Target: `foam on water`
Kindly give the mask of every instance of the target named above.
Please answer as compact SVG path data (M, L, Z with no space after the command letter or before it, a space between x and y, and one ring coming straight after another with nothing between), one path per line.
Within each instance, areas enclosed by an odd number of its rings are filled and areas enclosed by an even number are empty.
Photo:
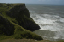
M64 23L64 18L61 18L58 20Z
M58 38L64 39L64 31L63 33L64 29L64 18L59 17L61 16L55 15L45 14L41 14L31 13L31 16L37 24L40 24L38 25L42 28L39 30L47 30L54 31L58 31L54 34L56 35L52 38L56 39L60 39Z
M31 16L35 21L37 24L52 24L57 20L47 19L47 15L46 18L43 17L37 14L38 15L34 14L31 14Z
M64 25L62 24L58 24L60 23L64 23L64 18L58 17L60 16L46 14L31 14L31 16L37 24L39 24L41 28L40 30L47 30L56 31L63 30ZM63 29L60 29L61 28Z
M44 38L49 40L50 37L50 41L52 39L64 39L64 6L60 6L52 5L42 5L38 4L40 5L27 5L27 7L29 10L31 14L30 15L34 20L36 23L37 25L38 23L41 28L40 30L34 31L36 32L38 33L35 33L40 35ZM52 33L53 34L55 35L53 37ZM49 30L49 31L48 32L48 30ZM50 32L51 32L51 33L50 34ZM53 33L53 32L54 32L55 33ZM45 36L43 36L43 35L44 35Z

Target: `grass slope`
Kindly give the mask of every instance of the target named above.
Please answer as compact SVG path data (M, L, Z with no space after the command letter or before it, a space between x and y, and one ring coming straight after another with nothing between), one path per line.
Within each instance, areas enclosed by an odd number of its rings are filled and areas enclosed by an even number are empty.
M0 2L0 19L1 17L0 22L0 40L9 39L24 39L22 38L31 39L42 40L41 36L39 36L29 30L24 29L22 26L18 25L18 20L17 22L16 18L12 18L5 13L10 11L9 10L13 8L15 6L20 4L1 4ZM22 3L21 5L23 5ZM19 16L20 16L20 15L19 14ZM26 17L26 16L25 15L25 17ZM29 18L28 17L28 19L29 19ZM31 19L30 18L30 20L31 20Z

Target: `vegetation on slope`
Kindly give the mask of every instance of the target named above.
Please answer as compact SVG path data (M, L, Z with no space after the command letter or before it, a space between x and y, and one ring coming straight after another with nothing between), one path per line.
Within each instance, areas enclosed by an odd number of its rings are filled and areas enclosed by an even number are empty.
M0 40L3 40L3 39L23 39L23 38L26 38L26 39L36 39L36 40L42 40L41 36L39 36L32 32L30 32L36 30L36 29L40 29L40 27L37 24L35 24L34 20L32 18L30 18L30 14L27 8L25 7L25 4L5 4L5 3L4 4L0 4ZM30 31L30 30L32 30Z

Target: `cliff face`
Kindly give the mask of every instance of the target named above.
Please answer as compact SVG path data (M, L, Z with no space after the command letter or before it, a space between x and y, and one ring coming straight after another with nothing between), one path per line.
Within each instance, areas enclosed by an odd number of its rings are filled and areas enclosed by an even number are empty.
M35 24L34 20L31 18L30 19L30 14L29 10L25 7L25 4L1 4L2 6L0 8L0 36L4 35L5 36L12 36L14 38L19 39L24 38L28 38L33 39L42 40L42 38L41 37L37 35L32 32L30 32L36 30L40 29L39 25ZM29 30L30 30L31 31L29 31Z
M10 12L7 12L7 15L13 18L17 18L15 19L19 22L17 23L23 27L25 28L23 29L31 30L32 31L40 29L40 27L36 24L35 23L33 19L31 18L30 17L30 13L28 9L26 8L25 4L21 5L18 5L14 6L11 10L10 8Z
M28 17L29 18L30 18L30 14L28 9L26 8L25 4L21 4L23 5L20 4L16 5L10 9L7 15L9 15L11 17L15 18L19 16L20 19L22 17L23 19L24 15ZM20 18L20 16L21 16L21 17Z

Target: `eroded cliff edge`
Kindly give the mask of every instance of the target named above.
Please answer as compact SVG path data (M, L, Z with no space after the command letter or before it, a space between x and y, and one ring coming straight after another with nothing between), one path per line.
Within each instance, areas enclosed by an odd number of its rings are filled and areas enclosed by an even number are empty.
M39 25L35 23L35 21L31 18L30 17L30 13L28 9L26 8L25 4L0 4L0 37L2 37L7 38L7 35L9 39L9 35L10 36L13 38L19 39L24 38L31 39L42 40L41 36L39 36L35 34L32 32L30 31L39 30L40 29ZM6 37L4 37L5 35Z
M7 15L11 17L12 18L16 18L16 20L17 20L19 25L23 27L25 29L33 31L35 30L39 30L40 29L39 25L36 24L32 18L30 18L30 13L28 9L26 8L25 4L22 5L20 4L15 6L11 9L9 10L11 11L7 12Z

